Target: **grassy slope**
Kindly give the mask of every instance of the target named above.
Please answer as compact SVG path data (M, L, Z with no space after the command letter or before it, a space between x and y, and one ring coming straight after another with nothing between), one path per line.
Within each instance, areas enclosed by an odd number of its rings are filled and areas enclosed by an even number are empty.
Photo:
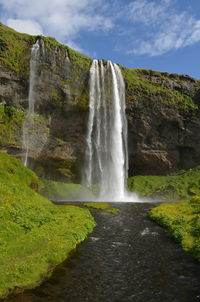
M51 200L56 200L60 201L65 200L69 200L73 201L74 200L78 200L85 197L89 199L92 199L92 193L80 184L68 183L54 181L45 179L41 179L40 184L40 193L44 196Z
M166 203L162 204L155 208L149 213L149 217L161 225L167 228L169 232L169 235L173 237L176 241L180 242L184 250L191 253L200 261L200 196L196 196L187 200L171 203Z
M155 208L149 213L149 217L161 225L167 228L170 236L172 236L176 241L180 242L184 250L192 253L200 262L200 195L200 172L200 168L199 167L186 171L180 171L174 175L164 176L136 176L129 178L128 183L130 189L137 192L142 196L164 199L176 199L185 198L186 200L174 202L163 203ZM191 195L197 195L192 197Z
M30 50L31 46L35 43L37 39L42 39L45 43L48 51L53 50L55 46L63 48L67 50L69 55L70 60L72 64L79 68L89 70L92 59L74 50L69 47L58 42L53 38L49 37L39 36L32 36L27 34L23 34L18 32L13 29L6 26L0 23L0 64L15 72L17 76L18 75L25 75L29 74L29 70Z
M3 147L9 145L15 146L21 144L21 136L20 134L24 115L22 111L16 108L12 107L7 107L1 104L0 105L0 147Z
M165 199L167 200L187 198L193 195L200 195L200 167L186 171L182 170L172 175L166 176L133 176L128 179L128 186L129 190L137 193L141 196L156 198Z
M150 70L140 69L128 68L121 66L122 72L126 86L126 103L129 105L135 102L139 102L143 99L143 106L149 106L149 104L160 104L158 105L166 104L176 108L179 110L187 111L189 109L196 109L198 108L197 104L193 100L193 96L189 96L182 91L175 89L170 88L170 82L171 80L168 73L161 72ZM192 85L200 89L200 80L194 80ZM180 75L173 74L176 79L175 81L181 83L182 80Z
M30 49L31 45L35 43L35 38L32 36L25 34L23 34L19 33L12 29L0 23L0 65L7 67L9 70L13 71L17 74L16 75L20 76L23 74L27 75L29 72L29 67Z
M95 223L90 213L87 209L83 209L72 206L56 206L40 195L31 188L38 188L38 178L34 173L23 166L20 161L0 152L0 253L0 297L7 295L11 291L34 286L46 276L53 266L63 261L78 242L82 241L93 228Z

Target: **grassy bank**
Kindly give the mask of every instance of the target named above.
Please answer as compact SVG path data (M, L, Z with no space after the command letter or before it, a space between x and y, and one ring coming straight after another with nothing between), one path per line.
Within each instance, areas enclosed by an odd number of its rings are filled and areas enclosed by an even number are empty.
M86 199L91 200L94 198L91 192L86 188L80 184L68 183L54 181L45 179L41 179L40 182L40 193L47 198L51 200L60 201L64 200L65 201L69 200L70 201L76 200L75 201Z
M91 232L95 224L93 218L88 210L72 206L56 206L37 193L39 182L38 178L34 173L23 166L20 161L4 153L0 153L0 251L0 297L5 296L13 291L17 292L36 285L45 277L49 274L54 266L66 259L71 250L75 248L76 244L85 239L89 232Z
M149 213L149 217L161 225L167 228L170 236L174 238L178 242L180 242L184 250L191 253L194 256L200 261L200 196L196 196L184 201L166 203L162 204L155 208Z
M115 214L119 214L120 212L120 210L116 208L112 208L110 203L106 202L85 202L83 205L89 208L97 209L98 210L102 210L108 213Z
M162 199L170 200L179 199L184 199L192 196L193 195L200 195L200 166L186 171L182 170L172 175L166 176L142 176L144 175L130 177L128 180L128 186L129 190L138 193L142 197L146 197Z
M163 203L156 207L149 213L149 217L168 230L168 234L178 242L180 243L185 251L189 252L200 261L200 166L186 171L182 170L172 175L164 176L134 176L129 178L128 182L128 186L130 190L138 193L142 197L156 198L162 200L183 200L179 201Z
M168 230L168 234L178 242L180 243L185 251L189 252L200 261L200 186L200 167L196 167L195 169L191 169L187 171L182 170L172 175L164 176L135 176L128 179L128 186L131 191L137 192L140 196L145 197L154 198L162 200L173 200L184 199L181 201L163 203L155 208L149 213L149 217Z

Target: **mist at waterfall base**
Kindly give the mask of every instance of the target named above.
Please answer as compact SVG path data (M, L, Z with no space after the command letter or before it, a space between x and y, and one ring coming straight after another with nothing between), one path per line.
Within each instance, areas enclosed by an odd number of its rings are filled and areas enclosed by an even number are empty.
M126 186L126 182L128 174L128 156L127 133L127 123L125 111L125 85L119 66L110 62L106 62L94 60L90 69L90 84L89 107L89 113L86 143L85 165L83 173L83 185L92 190L97 191L97 195L92 197L96 201L119 202L141 202L136 194L128 192Z

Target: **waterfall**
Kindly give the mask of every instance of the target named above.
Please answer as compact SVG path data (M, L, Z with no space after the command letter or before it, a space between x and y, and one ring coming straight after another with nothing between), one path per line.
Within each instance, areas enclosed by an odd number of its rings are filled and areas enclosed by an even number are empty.
M126 182L128 166L127 135L127 124L125 112L125 87L123 78L120 69L117 65L110 62L105 66L102 61L94 60L90 70L90 84L89 107L89 114L87 135L86 142L86 154L84 179L84 183L88 188L92 188L94 185L98 185L99 193L98 200L117 201L125 201L127 195L126 188Z
M34 129L34 120L35 100L35 88L37 69L37 61L39 48L39 44L38 41L32 46L31 53L30 65L29 86L28 104L28 108L23 125L23 138L22 136L23 142L23 148L25 151L25 155L23 159L23 162L26 167L28 164L28 158L29 150L31 142L31 133Z

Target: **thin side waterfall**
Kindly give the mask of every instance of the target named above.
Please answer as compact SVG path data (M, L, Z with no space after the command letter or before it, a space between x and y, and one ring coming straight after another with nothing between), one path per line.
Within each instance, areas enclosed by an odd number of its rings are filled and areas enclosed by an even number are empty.
M126 190L126 183L128 167L127 129L127 124L125 112L125 87L123 78L120 69L117 65L110 62L105 66L102 61L94 60L90 70L90 81L89 110L88 128L86 142L87 141L84 179L84 183L87 187L93 189L97 184L99 192L98 200L117 201L126 201L128 194Z
M28 104L28 108L23 126L23 148L25 151L25 155L23 158L23 162L26 167L28 164L28 158L31 140L31 136L30 135L31 131L33 131L34 127L34 123L35 103L35 87L37 71L37 61L39 50L39 45L38 41L32 46L31 53L30 66L29 87Z

